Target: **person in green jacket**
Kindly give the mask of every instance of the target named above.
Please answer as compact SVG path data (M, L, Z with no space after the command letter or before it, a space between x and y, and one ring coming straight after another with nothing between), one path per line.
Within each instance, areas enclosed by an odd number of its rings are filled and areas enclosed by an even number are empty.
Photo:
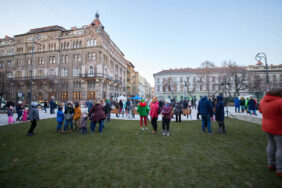
M249 112L248 109L249 111L248 106L249 98L246 98L245 103L245 107L247 114Z
M141 130L146 130L144 129L148 130L147 125L147 118L149 110L149 108L147 106L146 101L145 103L143 99L142 99L138 106L137 111L139 114L140 118L140 122ZM144 119L145 129L143 126L143 118Z

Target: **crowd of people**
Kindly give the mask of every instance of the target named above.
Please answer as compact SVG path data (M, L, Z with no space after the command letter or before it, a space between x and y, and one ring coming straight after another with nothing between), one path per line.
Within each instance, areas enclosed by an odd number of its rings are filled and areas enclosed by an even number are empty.
M240 99L237 97L235 97L234 102L235 109L235 113L244 113L246 111L249 115L253 115L257 116L256 110L258 105L257 102L257 100L251 96L250 97L245 99L246 98L242 97Z

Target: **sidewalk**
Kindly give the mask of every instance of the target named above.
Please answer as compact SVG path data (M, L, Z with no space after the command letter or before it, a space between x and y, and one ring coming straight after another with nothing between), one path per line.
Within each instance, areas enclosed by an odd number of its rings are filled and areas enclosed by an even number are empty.
M235 113L235 109L232 107L228 107L228 112L230 118L234 118L249 122L261 124L262 116L257 110L257 112L258 116L251 116L246 113ZM47 108L47 113L44 113L44 110L40 109L39 110L39 115L40 119L44 119L55 118L56 116L57 110L55 110L55 114L50 114L50 110L48 109ZM130 120L138 120L140 119L139 115L135 115L135 118L130 118L124 114L123 118L121 114L120 113L120 117L118 119L115 114L111 114L111 119ZM193 109L192 108L192 112L191 117L183 116L182 114L182 119L183 121L192 120L197 120L197 110ZM0 114L0 126L7 125L8 119L7 114ZM13 116L14 118L15 121L17 116L17 115L15 112ZM86 108L82 108L82 112L87 110ZM161 116L159 116L158 121L161 121ZM15 124L19 123L23 123L21 122L15 122ZM175 122L175 118L171 120ZM225 111L227 111L227 108L225 108ZM227 113L225 113L225 117L227 114ZM150 116L149 119L150 121Z

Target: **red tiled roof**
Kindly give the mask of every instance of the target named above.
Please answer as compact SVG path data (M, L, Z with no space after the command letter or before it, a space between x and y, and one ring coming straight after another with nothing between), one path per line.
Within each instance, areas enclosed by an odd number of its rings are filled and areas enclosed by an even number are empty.
M203 68L191 68L190 67L186 68L174 69L163 70L155 74L175 73L199 73L205 69ZM227 68L221 67L216 67L211 69L216 72L221 71L222 71Z

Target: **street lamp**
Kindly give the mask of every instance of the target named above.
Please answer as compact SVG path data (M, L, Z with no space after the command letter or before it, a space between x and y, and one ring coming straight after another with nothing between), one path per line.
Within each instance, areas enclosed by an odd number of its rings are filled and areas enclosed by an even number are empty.
M30 105L31 107L32 99L32 87L33 73L33 58L34 46L34 42L35 40L39 40L40 39L40 35L38 34L32 37L32 47L31 51L32 49L31 54L32 52L31 57L31 68L30 83Z
M266 90L269 90L269 83L268 68L267 57L265 53L261 52L259 53L255 56L256 61L261 62L262 59L264 59L266 66Z

